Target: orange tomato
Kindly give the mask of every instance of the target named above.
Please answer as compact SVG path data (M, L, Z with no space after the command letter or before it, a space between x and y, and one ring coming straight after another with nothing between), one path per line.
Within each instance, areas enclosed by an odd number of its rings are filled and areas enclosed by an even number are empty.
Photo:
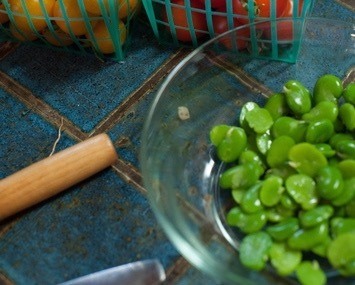
M94 15L102 15L100 7L99 0L83 0L84 5L86 10ZM102 0L103 3L106 10L108 11L109 4L109 0Z
M69 35L55 26L54 28L54 32L48 29L44 30L44 31L42 34L45 40L49 43L54 46L68 46L72 44L74 42L73 41Z
M139 4L138 0L120 0L119 3L119 18L121 19L125 19L130 15L132 15L134 11L136 11L139 7L138 3Z
M69 34L71 33L77 36L84 35L87 31L86 25L77 0L61 0L63 5L65 9L65 14L62 10L59 1L56 1L53 7L53 16L61 19L55 19L55 22L61 30ZM93 16L91 13L87 13L89 18ZM91 21L91 24L94 24L94 21Z
M9 21L9 18L7 12L6 12L4 4L1 4L0 2L0 24L4 24Z
M33 41L37 39L37 35L31 31L27 31L19 30L15 27L13 23L10 23L9 28L9 30L13 38L17 39L19 41L24 42Z
M43 30L47 25L45 18L46 14L50 17L52 16L52 10L53 6L56 1L55 0L27 0L23 2L27 5L22 5L21 0L8 0L9 5L10 9L8 12L14 13L14 23L19 30L24 31L31 31L31 22L36 30L39 31ZM43 3L46 13L42 11L40 1ZM26 17L27 13L30 19ZM41 18L34 18L39 17Z
M86 36L91 42L96 41L98 47L97 47L100 52L104 54L110 54L115 52L118 47L117 44L123 45L126 39L127 33L126 27L122 21L119 22L118 31L119 29L120 39L120 43L115 43L104 21L99 21L95 27L93 29L94 39L91 38L89 34L86 34Z

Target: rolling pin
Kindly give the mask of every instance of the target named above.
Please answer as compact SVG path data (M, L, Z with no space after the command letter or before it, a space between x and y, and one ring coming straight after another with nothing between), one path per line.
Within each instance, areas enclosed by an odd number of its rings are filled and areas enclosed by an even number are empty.
M33 164L1 180L0 181L0 221L55 195L85 179L113 164L117 157L116 151L108 135L106 134L100 134L77 144Z

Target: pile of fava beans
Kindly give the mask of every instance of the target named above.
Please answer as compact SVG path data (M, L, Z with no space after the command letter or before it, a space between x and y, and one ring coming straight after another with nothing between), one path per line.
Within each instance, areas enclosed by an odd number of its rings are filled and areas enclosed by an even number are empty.
M262 107L253 101L245 103L240 112L239 121L234 125L216 125L210 131L210 140L216 151L217 158L226 166L219 178L220 191L230 191L233 204L226 212L226 223L243 234L239 249L240 262L246 267L258 271L263 270L268 263L280 276L291 276L304 285L321 285L327 282L326 270L320 264L324 264L346 277L355 275L355 83L350 83L345 86L337 76L327 73L317 79L313 87L312 93L300 82L296 80L285 82L281 92L271 95Z

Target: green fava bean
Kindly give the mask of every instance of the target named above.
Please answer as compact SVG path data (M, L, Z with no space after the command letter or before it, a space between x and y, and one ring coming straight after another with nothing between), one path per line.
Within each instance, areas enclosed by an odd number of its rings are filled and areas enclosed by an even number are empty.
M302 174L296 174L288 177L285 182L286 189L289 194L304 210L308 210L314 208L318 202L318 197L316 192L316 188L314 180L310 177L306 175Z
M307 142L314 144L323 143L329 140L330 138L334 133L334 126L331 121L327 119L322 119L324 120L314 121L310 122L307 128L305 137Z
M219 185L222 189L226 189L230 188L234 189L239 188L246 188L256 183L258 179L260 174L255 169L255 163L251 162L243 164L234 166L224 171L220 176L219 181Z
M310 210L302 212L299 215L299 219L302 226L306 228L315 226L325 221L326 221L333 215L334 211L333 207L329 205L321 205Z
M344 103L339 109L339 116L341 120L345 126L348 131L352 131L355 130L355 106L349 103Z
M302 229L302 228L296 231L287 241L288 244L290 248L298 250L310 250L317 245L323 242L327 239L329 231L328 224L329 223L325 222L313 227L312 227L308 229Z
M223 125L217 125L212 128L210 132L210 140L214 146L218 146L226 136L227 133L232 127L228 125Z
M273 120L272 117L268 111L264 108L255 108L251 110L246 112L245 116L245 120L246 120L250 128L253 129L256 133L261 134L265 133L266 131L270 129L273 124Z
M268 254L269 250L272 245L272 240L270 236L266 233L261 231L253 234L247 235L242 241L240 245L240 260L243 265L248 268L258 271L262 270L265 266L268 258Z
M317 261L303 261L296 269L296 274L297 278L302 285L325 285L327 282L327 278L325 274L321 269Z
M269 166L273 168L284 164L288 159L288 155L289 151L295 144L295 142L291 137L287 136L280 136L276 138L275 138L266 154L266 160Z
M269 226L266 228L266 232L275 240L277 241L281 241L285 240L294 234L299 228L299 222L297 218L293 217L289 217L278 223L274 225Z
M255 151L250 150L246 150L242 152L239 158L239 164L251 163L255 163L255 170L261 175L264 173L265 169L264 163L263 162L260 157Z
M346 141L353 140L353 136L351 134L345 133L336 133L330 138L329 143L330 144L332 148L336 149L338 144L344 141Z
M336 198L332 199L331 203L336 206L341 206L345 205L350 202L353 198L355 194L355 177L352 178L344 180L344 184L342 193L338 196Z
M310 111L312 106L310 93L308 89L302 85L302 83L298 81L294 80L289 80L289 81L285 83L283 87L283 91L285 95L287 104L288 106L292 111L295 115L301 115Z
M328 158L333 157L336 153L336 152L329 144L323 143L319 143L321 144L316 144L314 145L324 156Z
M355 159L355 140L346 140L339 142L336 146L336 150L339 156L346 159Z
M355 260L353 260L346 263L347 264L343 267L338 269L341 275L348 277L351 276L355 276Z
M263 206L260 200L259 196L259 192L262 185L261 183L257 183L249 188L244 194L241 200L240 204L243 211L247 213L254 213L259 211L263 209Z
M327 252L329 245L332 240L329 236L323 241L323 242L319 244L312 248L312 252L318 255L318 256L325 257L327 256Z
M354 196L352 200L345 205L345 211L347 216L350 217L355 218L355 198Z
M236 204L240 204L240 203L245 192L245 189L232 189L232 194L231 192L234 201L238 203Z
M342 234L349 232L355 232L355 218L349 218L337 217L333 217L330 222L331 232L333 237L336 237Z
M342 193L344 185L344 183L341 172L340 171L337 167L329 165L326 166L320 169L315 179L317 192L319 196L325 199L331 200L338 196Z
M256 145L261 154L265 154L269 149L271 145L272 141L272 138L269 131L264 132L266 133L261 134L257 134L256 137Z
M277 223L282 221L290 217L294 216L294 210L289 208L284 207L280 204L277 204L276 206L268 208L265 208L266 213L267 217L267 220L273 223Z
M284 94L280 93L276 93L271 96L268 99L265 105L264 106L265 109L269 111L270 114L274 120L289 113L290 111L287 104L286 99Z
M344 179L348 179L353 178L355 177L355 159L345 159L338 163L338 168L341 172Z
M301 262L302 260L302 252L297 250L293 250L289 248L283 243L273 243L269 251L270 260L272 265L276 270L279 275L284 276L290 275L290 274L294 272L294 271Z
M285 135L283 136L288 136L292 138L296 143L303 141L304 139L307 126L306 122L302 121L300 121L291 117L284 116L279 118L274 122L274 123L271 129L271 133L274 138L276 138Z
M333 239L328 248L327 256L330 263L336 268L341 268L346 266L350 262L355 261L355 232L350 232L341 234L334 239Z
M294 210L298 208L298 206L296 202L294 200L288 193L289 192L284 192L281 196L280 201L281 205L286 208L289 209Z
M322 119L326 119L330 120L333 124L335 122L338 116L338 106L336 103L328 101L323 101L321 102L320 102L311 109L310 112L303 114L302 119L308 122L322 120Z
M282 178L276 176L272 176L267 178L263 181L261 186L259 195L261 203L264 205L268 207L275 206L280 200L282 192L284 191L283 182Z
M355 82L351 82L353 83L349 83L344 89L342 95L346 102L351 103L353 105L355 105Z
M227 132L223 140L218 144L217 149L217 155L220 160L224 162L232 162L238 159L238 158L241 153L245 148L247 144L247 139L245 131L242 128L238 127L231 127Z
M246 114L247 113L255 109L259 109L260 108L258 104L254 102L246 102L241 109L241 111L239 117L239 123L242 128L249 130L249 126L245 118Z
M290 150L288 156L290 161L289 164L296 169L299 173L309 175L307 176L313 177L317 174L320 169L328 164L326 157L312 144L305 142L304 143L300 143L293 146Z
M280 165L280 166L268 169L265 173L265 178L272 176L278 176L285 180L290 176L298 173L295 169L287 164L283 164L285 165Z
M322 101L331 101L335 103L336 103L337 98L341 96L343 91L343 87L341 79L339 77L329 74L327 74L322 76L316 81L313 92L313 97L314 101L316 104Z
M255 213L249 214L243 212L241 208L236 206L231 209L227 214L226 219L228 225L237 227L244 233L248 234L257 232L261 230L265 225L267 221L267 219L266 215L264 211L260 211Z

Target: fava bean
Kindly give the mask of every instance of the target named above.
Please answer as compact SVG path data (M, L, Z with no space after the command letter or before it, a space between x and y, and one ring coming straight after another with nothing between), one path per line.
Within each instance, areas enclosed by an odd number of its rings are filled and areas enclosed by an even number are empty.
M264 108L254 108L253 110L247 111L245 115L245 119L251 129L253 129L256 133L261 134L265 133L268 129L269 130L273 123L273 120L269 112Z
M278 223L267 227L266 231L274 240L279 241L283 241L287 239L296 232L299 228L299 222L297 218L293 217L289 217Z
M351 82L353 83L349 83L344 89L342 95L346 102L351 103L353 105L355 105L355 82Z
M210 132L210 140L214 146L218 146L226 136L227 133L232 127L228 125L215 125Z
M267 221L266 213L263 211L261 211L250 214L245 213L240 207L233 207L227 214L226 218L227 222L229 225L238 227L243 233L248 233L246 234L257 232L261 230L265 225Z
M349 179L355 177L355 159L345 159L338 163L338 168L341 172L344 179Z
M310 122L307 128L305 138L307 142L314 144L324 143L330 139L330 138L334 133L334 126L330 120L326 119L322 119L322 120Z
M293 146L290 150L288 156L290 161L289 164L296 169L299 173L309 175L307 176L314 177L321 168L327 165L327 160L325 156L313 145L309 143L305 142L304 143L300 143Z
M291 137L282 135L276 138L272 142L270 147L266 154L266 159L269 166L273 168L282 165L286 164L286 163L288 159L288 154L290 150L295 144L294 140Z
M302 285L325 285L327 280L326 277L325 273L321 270L317 261L303 261L296 269L296 275L298 279Z
M306 113L310 111L312 106L311 103L311 98L309 90L305 87L303 86L301 82L294 80L290 80L284 84L283 91L285 95L287 104L288 106L292 111L295 115L301 115Z
M353 136L351 134L345 133L335 133L329 140L329 144L330 144L332 148L336 149L338 144L339 143L343 141L353 140Z
M259 195L259 191L262 185L262 183L258 183L248 188L250 189L247 189L242 198L240 204L243 211L247 213L254 213L259 211L263 209L263 206L260 200Z
M255 109L256 109L260 108L258 104L254 102L247 102L242 106L241 111L239 117L239 122L241 127L247 130L250 130L249 126L246 120L245 119L246 113L247 113Z
M353 262L355 259L355 232L349 232L341 234L331 241L329 245L327 255L328 259L332 265L336 268L340 269L345 267L349 262Z
M316 188L314 180L310 177L306 175L302 174L296 174L288 177L285 183L286 189L290 196L299 204L300 204L303 209L308 210L314 208L318 202L318 196L317 198Z
M332 157L336 154L336 152L329 144L323 143L319 143L321 144L317 144L313 145L327 158Z
M336 146L336 150L338 154L339 155L343 158L348 159L355 159L355 140L345 140L338 142Z
M268 207L275 206L280 200L282 192L284 191L283 182L282 178L275 176L271 176L264 180L261 185L259 196L260 196L260 200L262 204Z
M294 233L287 241L288 246L293 249L300 250L310 250L315 246L323 242L327 239L329 231L328 225L327 221L313 227L305 229L301 228Z
M241 263L247 267L258 271L262 270L265 266L268 259L268 254L269 250L272 245L272 240L267 233L261 231L261 232L251 234L245 237L242 241L240 245L240 257Z
M322 119L327 119L334 123L337 118L338 114L338 106L336 103L329 101L323 101L321 102L320 102L316 105L307 113L303 114L302 119L309 122L313 121L324 120Z
M255 171L256 171L261 175L263 174L265 170L265 166L259 155L254 151L250 150L244 150L241 154L239 158L239 164L243 164L252 162L255 163Z
M320 205L310 210L301 212L299 216L299 219L302 226L307 228L315 226L325 221L326 221L333 215L334 211L333 207L329 205Z
M246 188L256 183L259 177L260 173L255 171L255 163L251 162L243 164L234 166L224 171L220 176L219 181L219 186L223 189L233 188L231 189L239 188Z
M331 233L333 237L336 237L342 234L350 232L355 232L355 218L350 218L336 217L331 219L330 224L331 229Z
M347 130L351 131L355 130L355 106L350 103L344 103L339 109L339 116L341 120L345 126Z
M282 243L273 243L269 251L269 254L271 263L276 270L279 275L284 276L290 275L290 274L294 272L294 271L301 262L302 260L302 252L297 250L293 250L287 247L286 244Z
M307 124L303 121L300 121L294 118L283 116L284 117L280 117L276 120L271 128L271 134L272 134L274 138L276 138L283 135L291 137L296 143L300 142L304 140L305 134L307 128Z
M247 139L245 131L242 128L238 127L231 127L226 133L224 138L221 140L217 146L217 155L220 160L226 162L232 162L238 159L238 158L241 153L245 148L247 144ZM217 141L219 140L218 138Z
M347 204L352 200L355 195L355 177L354 177L352 178L351 178L344 180L344 184L343 189L341 194L333 199L332 199L331 203L336 206L342 206Z
M264 107L267 111L268 110L273 119L274 120L275 120L280 117L283 116L287 115L290 111L286 101L285 95L281 93L276 93L271 96L268 99Z
M344 184L343 180L342 175L339 169L333 166L329 165L320 169L315 179L317 192L321 198L328 199L328 200L333 199L341 194L343 190Z
M331 101L335 103L337 102L337 97L338 99L341 95L343 91L343 87L342 82L340 78L334 75L330 74L327 74L322 76L316 81L313 92L313 99L315 103L318 103L322 101Z

